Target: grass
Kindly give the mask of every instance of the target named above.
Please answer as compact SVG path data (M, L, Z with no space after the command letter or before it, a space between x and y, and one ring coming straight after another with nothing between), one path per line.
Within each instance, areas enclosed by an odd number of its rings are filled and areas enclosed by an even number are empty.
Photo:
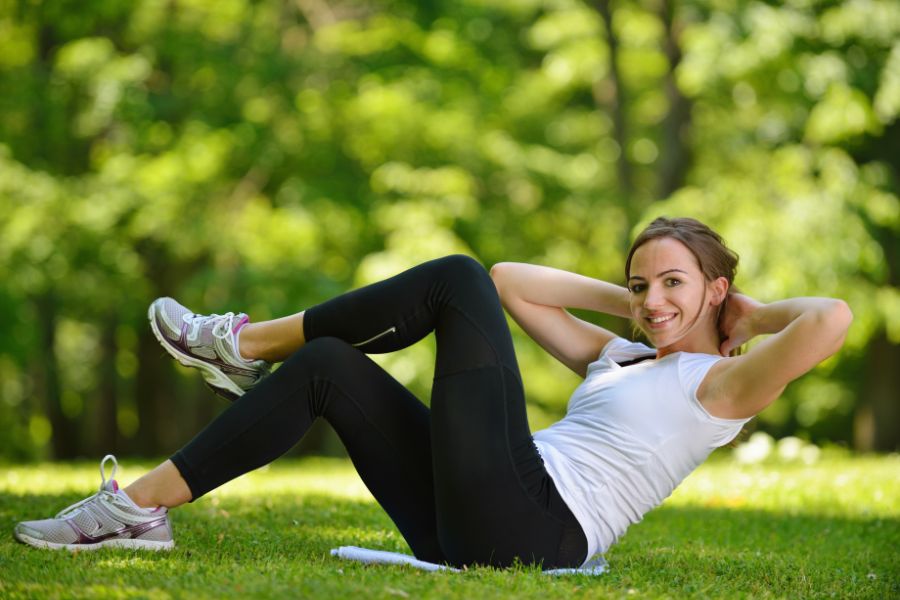
M900 598L900 456L864 457L825 454L817 463L740 465L724 452L693 473L660 508L650 513L607 553L611 571L596 578L582 575L550 578L529 567L511 571L477 568L461 574L420 572L407 567L365 566L329 557L329 549L345 544L408 552L405 542L362 485L348 461L333 459L284 460L237 480L172 514L177 543L175 551L159 554L110 549L77 553L41 551L16 543L9 532L18 520L47 517L95 490L99 482L96 463L13 465L0 469L0 539L0 598L295 598L615 598ZM118 477L126 483L152 465L125 460Z

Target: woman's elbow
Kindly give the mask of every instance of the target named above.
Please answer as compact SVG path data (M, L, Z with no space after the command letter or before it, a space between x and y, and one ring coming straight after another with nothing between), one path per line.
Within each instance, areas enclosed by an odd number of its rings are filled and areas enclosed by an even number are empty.
M822 316L827 326L833 330L835 334L835 341L832 354L837 352L843 345L848 331L853 320L853 313L846 301L839 299L831 299L827 309Z
M835 324L840 326L843 333L846 333L852 322L854 317L849 305L846 301L839 299L833 299L833 306L831 309L831 318Z
M503 299L504 288L508 287L508 282L504 281L504 274L507 270L507 263L500 262L502 263L497 263L492 266L489 271L490 276L494 284L498 294L501 298L501 302Z
M529 265L523 263L509 262L507 261L494 264L489 271L491 277L499 293L502 289L503 295L510 297L522 298L525 290L531 285L534 278Z

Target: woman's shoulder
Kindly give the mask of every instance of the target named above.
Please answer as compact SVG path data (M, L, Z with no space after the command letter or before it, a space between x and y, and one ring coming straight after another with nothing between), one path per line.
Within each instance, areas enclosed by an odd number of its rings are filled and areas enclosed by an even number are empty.
M711 355L700 355L700 358L689 358L684 362L688 368L702 369L702 376L697 377L694 395L697 401L708 414L718 419L747 421L750 417L734 410L733 393L727 388L727 372L732 368L739 357L727 357Z
M697 391L702 385L711 379L715 379L715 372L720 371L726 366L730 358L715 354L687 352L679 352L669 355L677 365L678 373L684 387Z
M693 413L700 417L702 421L725 427L729 429L747 422L749 418L734 414L728 410L725 403L719 401L723 396L719 392L720 379L717 374L724 370L734 358L714 354L683 352L678 352L666 357L677 373L678 386L685 402L692 407Z

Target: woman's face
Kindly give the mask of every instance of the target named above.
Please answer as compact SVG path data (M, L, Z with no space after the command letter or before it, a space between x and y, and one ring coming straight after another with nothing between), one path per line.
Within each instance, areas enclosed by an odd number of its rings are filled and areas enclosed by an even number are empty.
M663 349L685 339L688 333L693 330L692 324L700 325L705 322L713 294L707 289L709 285L691 251L679 241L673 238L659 238L641 245L633 254L628 285L631 295L630 313L640 328L656 348Z

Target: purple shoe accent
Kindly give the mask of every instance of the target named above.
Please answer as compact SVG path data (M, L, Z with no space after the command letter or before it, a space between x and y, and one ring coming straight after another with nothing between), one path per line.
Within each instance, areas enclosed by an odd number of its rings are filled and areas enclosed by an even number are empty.
M232 331L232 334L237 334L238 331L245 325L250 322L249 316L245 315L244 316L234 327Z
M258 371L253 368L242 368L225 362L217 358L213 359L205 357L198 357L202 361L216 366L224 372L233 374L253 377ZM181 334L178 340L171 340L171 343L182 353L190 357L197 357L192 352L187 342L188 323L182 326ZM248 321L250 319L245 317Z
M75 543L80 544L96 544L111 538L118 537L125 537L125 539L134 539L142 535L155 528L166 525L166 515L155 520L124 527L116 531L96 536L91 536L82 531L72 519L66 519L66 523L71 527L78 536L78 538Z

